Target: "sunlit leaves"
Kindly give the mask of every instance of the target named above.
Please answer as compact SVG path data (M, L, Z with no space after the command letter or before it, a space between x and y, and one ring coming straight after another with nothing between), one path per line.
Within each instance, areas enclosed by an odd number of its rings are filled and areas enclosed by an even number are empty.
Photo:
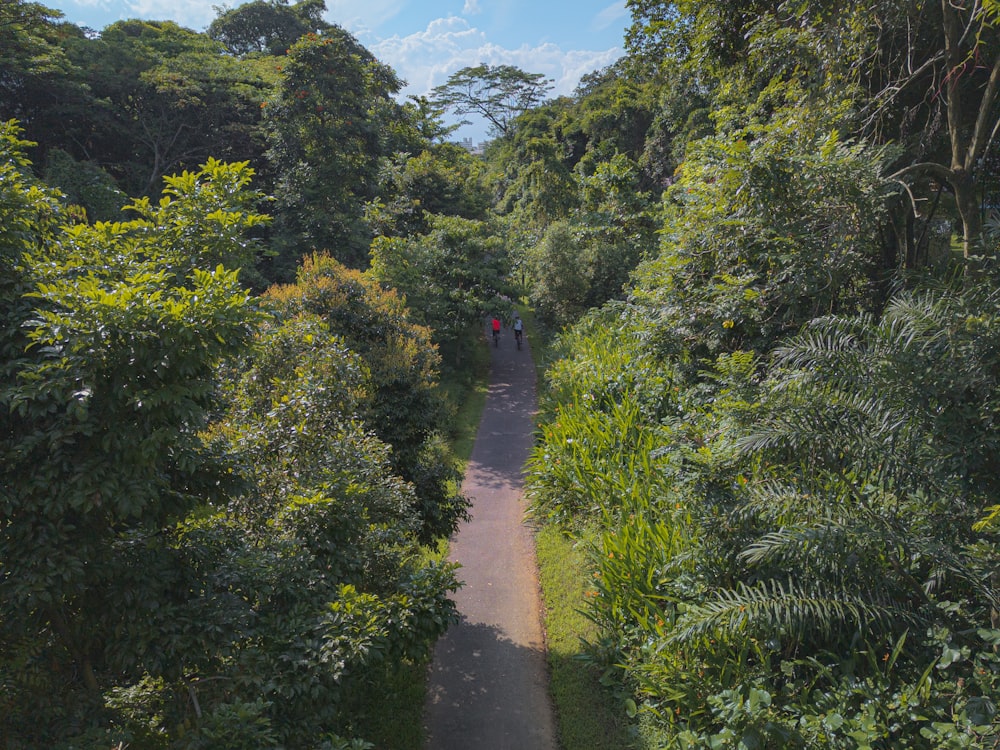
M450 534L464 514L467 501L455 490L456 471L447 449L439 437L444 417L443 403L436 389L439 359L429 328L418 325L398 294L383 289L373 278L345 267L325 254L307 258L299 271L297 284L272 288L266 296L281 316L294 316L304 313L317 316L358 355L365 372L358 386L357 413L384 442L392 446L392 465L402 478L413 483L416 490L421 541L428 542Z

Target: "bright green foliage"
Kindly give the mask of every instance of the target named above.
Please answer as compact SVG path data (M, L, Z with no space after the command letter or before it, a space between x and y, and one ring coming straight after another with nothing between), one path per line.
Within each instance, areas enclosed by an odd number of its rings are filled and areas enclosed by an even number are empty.
M598 163L593 174L579 178L582 207L573 213L574 220L551 223L539 244L527 252L526 265L531 281L530 297L540 318L556 330L575 322L585 311L598 307L611 300L624 298L629 275L643 258L648 257L655 248L655 237L647 195L638 191L638 170L625 154L617 154L608 161Z
M452 457L441 437L446 413L441 395L437 389L439 360L428 329L414 323L399 297L357 271L350 270L328 256L314 256L303 261L296 284L272 289L268 296L283 317L306 313L317 316L361 358L366 369L362 394L357 397L355 412L393 451L391 460L395 472L415 486L420 539L427 543L450 535L465 512L467 500L458 493L458 475Z
M973 527L988 512L997 491L997 354L994 342L1000 311L993 282L967 292L940 290L895 298L881 319L866 316L819 319L780 347L766 379L760 380L761 361L742 353L722 357L695 383L651 359L640 337L642 321L626 310L590 316L564 339L567 357L552 369L529 484L536 510L573 527L596 523L603 532L594 547L592 592L586 597L587 613L602 629L591 656L612 672L619 670L638 698L625 700L627 712L645 706L662 734L657 743L668 747L745 746L830 747L992 747L996 740L997 638L996 529Z
M4 661L14 665L12 722L27 730L25 709L48 689L51 703L31 706L29 715L51 710L52 732L73 726L73 690L82 687L96 700L106 670L135 669L142 652L116 652L115 640L129 614L143 610L138 601L153 602L169 575L150 565L166 549L159 533L197 504L216 496L229 484L223 463L199 433L213 399L216 362L244 347L256 318L232 271L196 267L189 259L232 257L237 249L229 218L246 227L260 218L237 211L246 168L209 165L200 175L181 177L156 209L145 206L143 220L69 228L58 235L45 223L45 194L24 185L16 170L24 164L8 131L3 142L5 227L9 227L3 256L14 281L4 290L12 304L4 307L5 352L9 357L0 392L3 408L0 561ZM185 222L193 207L228 195L229 200L215 200L219 218ZM150 551L143 565L135 565L136 548ZM77 675L68 683L59 673Z
M700 658L706 679L701 684L711 725L752 735L778 731L792 747L853 747L861 735L874 746L893 746L904 740L912 747L991 746L995 742L996 632L991 630L998 604L996 540L971 529L996 491L996 351L992 345L998 314L995 294L943 292L904 296L891 303L882 320L834 318L817 321L779 350L771 378L763 383L761 404L743 429L716 439L712 453L737 452L730 489L722 492L704 526L706 548L742 539L737 555L716 562L718 590L686 608L664 644L682 642L688 659ZM764 687L769 703L744 712L741 726L726 718L735 696L722 690L738 675L739 683ZM664 686L677 684L677 673L649 664L642 672L646 690L665 697ZM719 663L723 645L740 658Z
M439 144L444 145L443 140L461 126L456 124L447 126L444 122L445 108L438 105L425 96L411 95L404 105L404 110L413 124L414 129L421 139L423 144Z
M998 638L997 480L996 277L986 272L960 290L899 276L939 237L934 210L957 218L951 199L921 201L928 186L915 181L903 197L882 176L911 143L891 151L840 135L856 127L857 84L888 80L888 66L864 82L850 76L859 59L887 66L934 48L933 33L909 36L909 25L870 24L870 6L851 6L849 19L827 3L804 3L776 14L760 3L633 3L634 12L654 22L643 41L669 58L664 69L682 73L713 118L685 124L674 113L685 112L667 95L642 159L685 158L666 193L659 255L640 266L626 306L612 305L569 329L560 340L564 358L551 369L529 481L536 511L572 529L595 527L590 592L582 603L600 631L589 652L622 697L623 712L641 721L650 747L993 747L997 744ZM904 86L868 109L866 127L893 121L908 128L930 109L947 110L936 97L916 103ZM621 185L613 158L582 157L582 182L604 170L605 185ZM989 100L978 73L955 77L971 101ZM628 226L602 218L600 190L588 204L596 226ZM936 153L938 129L919 134L922 156ZM859 43L877 26L883 59ZM921 23L939 16L932 4L910 7ZM975 21L977 5L944 8ZM971 121L951 121L963 138L972 133ZM905 4L885 3L886 10L906 14ZM691 143L686 133L718 133Z
M164 233L159 252L174 274L183 275L188 269L223 264L230 268L238 268L251 264L255 259L258 244L246 236L247 230L269 221L268 217L254 212L253 208L260 196L248 188L254 173L245 162L227 165L210 158L199 172L187 172L165 178L162 198L155 204L146 198L140 198L126 208L139 214L139 221L124 227L141 233L155 227ZM96 232L108 231L108 225L97 224ZM117 230L112 224L110 231L115 234Z
M586 610L604 634L592 647L593 659L610 670L622 669L641 701L625 704L630 713L642 705L654 712L664 746L893 747L991 747L996 740L995 702L999 666L994 651L997 603L995 531L973 531L996 495L997 354L994 342L1000 311L992 282L966 293L942 291L898 297L880 320L871 317L819 319L779 349L769 379L759 381L760 363L747 353L722 356L694 383L650 357L636 309L592 315L564 338L567 356L552 369L529 483L536 509L573 527L596 523L605 531L594 548L594 576Z
M500 212L510 214L515 224L523 232L542 234L549 223L565 217L579 204L578 188L569 164L564 157L563 149L553 132L553 114L547 108L525 114L519 119L509 138L501 142L497 153L492 157L502 171L498 178L498 188L504 193L497 207Z
M639 82L614 68L592 75L573 98L563 97L523 114L510 125L508 137L494 144L486 155L490 166L488 177L500 199L495 207L504 217L516 274L529 292L543 321L558 328L578 318L585 310L624 296L623 288L632 269L656 247L651 194L644 191L656 180L647 167L652 162L644 156L643 134L653 118L655 92L649 82Z
M594 523L608 515L626 514L649 503L652 496L660 494L661 469L651 455L656 445L654 427L661 411L671 400L670 379L636 346L635 331L621 318L622 309L609 306L589 315L560 338L558 349L563 355L547 373L547 388L540 403L541 437L532 453L530 465L533 469L528 488L536 511L567 525Z
M540 244L529 253L528 266L533 281L531 299L541 319L557 330L576 321L586 311L595 259L591 250L580 235L574 233L570 224L560 221L550 226Z
M245 234L264 219L247 208L257 197L245 188L252 173L245 165L210 162L199 172L171 177L161 201L136 200L137 220L56 229L57 197L30 183L15 128L4 126L0 164L0 259L4 265L0 445L0 736L12 750L31 747L256 748L365 748L355 737L355 717L380 693L381 679L401 663L419 663L456 614L447 596L457 586L451 566L425 564L418 539L429 524L413 485L397 475L395 452L370 429L377 389L408 375L430 379L435 356L425 333L418 343L403 336L403 308L368 282L363 288L381 308L365 332L348 323L361 353L355 353L318 318L305 310L276 321L256 311L228 265L248 261L255 250ZM344 315L356 324L374 305L350 304L344 294ZM380 326L392 332L395 349L368 338ZM441 454L436 478L455 476ZM432 401L427 381L414 400Z
M472 327L478 326L485 314L505 314L511 304L500 301L505 287L506 255L493 223L448 216L426 216L431 225L428 234L406 238L378 237L373 244L371 275L380 282L399 290L417 321L426 325L434 332L435 339L445 350L456 351L457 345Z
M483 164L461 147L449 143L430 149L426 149L415 155L400 153L390 160L383 169L379 199L368 206L366 218L376 236L407 236L426 233L430 230L430 214L457 216L473 220L484 220L490 203L482 180Z
M898 237L891 237L892 251L909 265L920 265L925 232L908 214L930 223L938 206L932 195L944 184L955 200L951 214L961 224L964 255L974 268L979 262L971 257L981 253L981 191L992 170L981 169L998 124L996 76L1000 70L1000 38L994 9L987 3L916 3L905 0L875 0L845 4L816 0L789 5L747 0L716 2L630 0L634 22L629 34L630 46L656 66L661 59L680 63L691 72L718 82L712 114L724 131L743 128L747 122L766 123L790 86L801 91L799 99L823 99L837 107L849 106L837 127L880 144L893 143L901 147L894 176L907 185L909 195L895 204Z
M203 704L231 706L235 692L246 702L265 695L268 702L259 712L281 746L308 748L332 731L351 736L351 705L360 691L377 693L377 675L394 664L427 658L429 647L455 615L446 593L455 587L452 569L420 564L416 539L422 525L412 487L394 475L389 447L371 434L357 417L364 412L369 378L362 358L349 350L319 317L306 313L266 328L247 365L227 381L228 414L212 430L236 447L254 488L231 502L226 513L191 522L181 535L184 548L198 551L192 563L207 576L209 584L229 593L228 616L219 631L220 640L205 649L201 675L229 675L220 685L207 680L198 687Z
M0 123L0 301L3 314L0 318L0 364L3 381L7 385L27 343L26 332L23 325L31 314L31 305L23 296L31 287L31 273L23 264L23 256L52 243L62 216L56 194L35 182L27 174L29 163L22 152L31 144L20 139L21 130L15 123Z
M582 201L580 217L586 228L584 235L594 249L587 303L587 307L597 307L610 300L624 298L629 276L641 261L653 255L657 242L654 226L652 202L649 194L640 189L640 169L629 157L619 153L607 161L598 164L592 174L581 178Z

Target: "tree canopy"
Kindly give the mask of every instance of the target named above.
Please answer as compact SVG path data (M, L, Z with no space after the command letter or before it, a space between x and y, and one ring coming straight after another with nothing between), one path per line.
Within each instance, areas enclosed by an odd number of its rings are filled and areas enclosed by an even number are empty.
M233 8L222 10L209 26L206 32L210 37L224 44L229 51L237 55L247 55L253 53L265 53L271 55L282 55L303 36L309 33L318 33L332 27L321 18L327 7L324 0L303 0L290 6L287 0L253 0Z

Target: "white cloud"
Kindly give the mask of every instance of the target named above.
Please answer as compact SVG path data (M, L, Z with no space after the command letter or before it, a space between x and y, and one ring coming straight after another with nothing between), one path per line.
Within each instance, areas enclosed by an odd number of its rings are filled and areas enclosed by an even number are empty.
M203 30L216 16L211 3L207 3L203 0L129 0L125 3L126 17L159 20L171 20L182 26L197 30Z
M384 24L397 16L406 4L406 0L366 0L362 2L355 0L327 0L325 19L346 29L359 38L369 34L377 34L378 29Z
M594 18L593 25L594 29L603 30L608 28L613 25L617 25L620 20L628 16L628 12L624 0L619 0L600 11Z
M108 0L72 0L72 5L79 7L90 8L100 8L103 10L107 10L109 6Z
M465 2L462 13L464 15L475 15L481 13L482 11L478 0L465 0Z
M477 64L476 51L487 45L486 34L472 27L463 19L452 16L431 21L426 30L402 37L394 36L368 45L370 50L382 61L392 66L407 83L405 94L424 94L445 81L450 74L465 66Z
M579 50L564 50L558 45L547 43L535 46L523 45L516 49L507 49L489 41L485 32L469 24L467 20L453 16L432 21L426 30L402 37L396 36L367 45L376 57L393 67L408 83L404 94L427 94L434 87L445 82L451 74L464 67L486 63L491 65L508 64L532 73L541 73L554 80L553 95L571 94L583 74L612 64L623 52L618 48L597 51Z

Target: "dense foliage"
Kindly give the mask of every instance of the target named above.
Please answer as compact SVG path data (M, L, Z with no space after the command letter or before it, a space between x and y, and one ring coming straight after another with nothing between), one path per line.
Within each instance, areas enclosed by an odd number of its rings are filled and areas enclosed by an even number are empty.
M980 134L996 128L997 9L987 4L883 3L659 3L634 1L628 79L660 82L660 102L648 130L640 165L678 159L656 216L660 245L637 266L622 301L598 308L585 304L586 275L572 269L576 208L548 227L537 257L567 269L560 274L538 265L536 290L563 322L580 319L560 337L548 375L529 483L537 514L593 543L593 586L582 604L601 631L589 651L642 729L640 745L654 747L996 747L998 735L1000 588L996 510L999 299L996 235L980 229L978 214L991 215L995 175ZM703 109L678 107L677 95L694 82ZM563 139L570 130L550 127L548 138Z
M454 570L427 562L426 545L450 534L466 511L446 438L450 411L439 390L439 370L458 370L485 313L503 313L523 294L554 339L528 481L536 515L591 546L590 588L580 605L600 630L587 651L647 747L992 748L1000 742L1000 486L1000 312L999 5L993 1L629 1L628 56L551 101L545 77L500 64L461 69L429 98L399 104L397 75L324 15L323 0L257 0L220 13L205 35L166 22L120 21L97 33L74 27L40 4L14 0L0 7L0 117L17 119L0 133L0 743L17 747L355 747L396 665L419 662L453 616ZM484 114L497 130L482 159L443 142L445 111Z
M338 263L327 255L304 258L296 284L271 288L265 299L281 318L305 314L317 316L359 356L364 366L364 394L354 408L378 437L392 448L391 464L400 477L413 484L417 496L420 540L429 544L437 539L449 537L465 514L466 501L458 492L459 475L443 437L448 411L437 388L439 359L428 328L410 322L410 314L394 291L384 291L375 281Z
M113 223L68 225L57 194L32 180L16 128L7 124L0 145L4 278L0 562L0 663L3 682L2 736L6 747L338 747L354 734L364 700L399 663L421 659L455 614L447 593L457 585L451 568L427 563L420 545L450 533L466 502L455 494L455 470L434 430L435 353L425 333L407 325L402 307L367 282L364 302L329 297L322 312L286 307L286 315L266 314L239 284L237 267L254 259L255 246L246 235L267 219L252 210L251 169L210 160L199 172L170 177L160 202L139 199L127 207L137 218ZM366 313L392 335L380 344L356 324ZM413 421L389 423L382 413L409 402ZM396 452L376 432L399 441Z

